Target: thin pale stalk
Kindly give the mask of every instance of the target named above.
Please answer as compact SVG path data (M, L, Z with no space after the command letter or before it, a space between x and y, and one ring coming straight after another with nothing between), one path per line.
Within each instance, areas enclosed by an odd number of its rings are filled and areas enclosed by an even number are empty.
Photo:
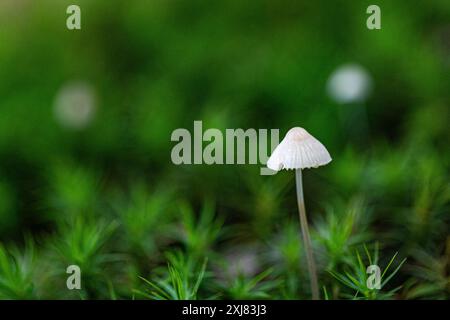
M313 255L312 245L311 242L305 208L303 192L302 181L302 174L301 169L296 169L296 181L297 199L299 212L300 222L307 262L310 278L312 296L312 300L319 300L319 291L318 286L317 273Z

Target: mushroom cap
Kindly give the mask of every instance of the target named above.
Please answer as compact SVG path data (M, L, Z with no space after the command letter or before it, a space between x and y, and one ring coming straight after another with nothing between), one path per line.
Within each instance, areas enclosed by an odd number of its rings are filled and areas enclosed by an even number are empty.
M361 65L350 63L352 64L345 64L334 71L328 80L327 87L328 94L337 102L341 104L360 102L365 100L370 92L372 87L372 78L366 69Z
M300 127L294 127L288 131L285 137L275 149L267 162L267 167L273 170L278 171L284 169L295 169L314 168L328 164L332 159L326 148L316 139L304 129Z

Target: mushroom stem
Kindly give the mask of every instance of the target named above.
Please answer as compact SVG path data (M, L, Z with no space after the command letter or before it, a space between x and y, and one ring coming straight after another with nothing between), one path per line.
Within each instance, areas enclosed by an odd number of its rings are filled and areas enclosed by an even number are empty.
M311 240L309 232L304 201L302 182L302 174L301 169L296 169L296 182L297 198L299 213L301 228L303 239L310 278L312 296L312 300L319 300L319 295L317 273L313 255Z

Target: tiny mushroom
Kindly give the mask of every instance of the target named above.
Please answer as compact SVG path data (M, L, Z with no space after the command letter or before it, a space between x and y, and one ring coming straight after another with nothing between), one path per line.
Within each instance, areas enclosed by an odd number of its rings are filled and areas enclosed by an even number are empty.
M285 137L275 149L267 162L267 168L277 171L284 169L295 169L298 208L303 239L311 284L312 299L315 300L319 299L319 293L316 266L314 260L311 242L306 215L303 193L302 180L302 169L309 168L316 168L320 166L328 164L332 160L328 151L322 144L304 129L299 127L294 127L288 131Z

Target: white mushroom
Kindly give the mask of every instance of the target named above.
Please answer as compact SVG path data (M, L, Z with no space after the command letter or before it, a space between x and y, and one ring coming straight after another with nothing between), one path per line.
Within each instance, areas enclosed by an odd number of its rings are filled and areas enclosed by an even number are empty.
M59 124L66 128L76 130L81 130L89 126L95 117L96 109L96 99L94 90L88 83L80 82L71 82L64 85L57 94L54 104L54 115Z
M337 102L341 104L344 104L364 101L370 93L372 86L372 78L366 69L360 65L351 63L343 65L336 69L331 75L327 84L327 90L329 95Z
M301 226L308 267L310 275L312 297L313 301L319 299L319 295L317 275L309 232L304 201L302 182L302 169L307 168L314 168L328 164L332 160L330 155L324 146L304 129L299 127L296 127L289 130L285 137L275 149L267 162L268 168L277 171L284 169L296 169L296 179L297 199Z
M329 153L324 146L304 129L299 127L296 127L289 130L285 137L275 149L267 162L267 167L273 170L278 171L284 169L294 169L315 168L327 164L332 160Z

